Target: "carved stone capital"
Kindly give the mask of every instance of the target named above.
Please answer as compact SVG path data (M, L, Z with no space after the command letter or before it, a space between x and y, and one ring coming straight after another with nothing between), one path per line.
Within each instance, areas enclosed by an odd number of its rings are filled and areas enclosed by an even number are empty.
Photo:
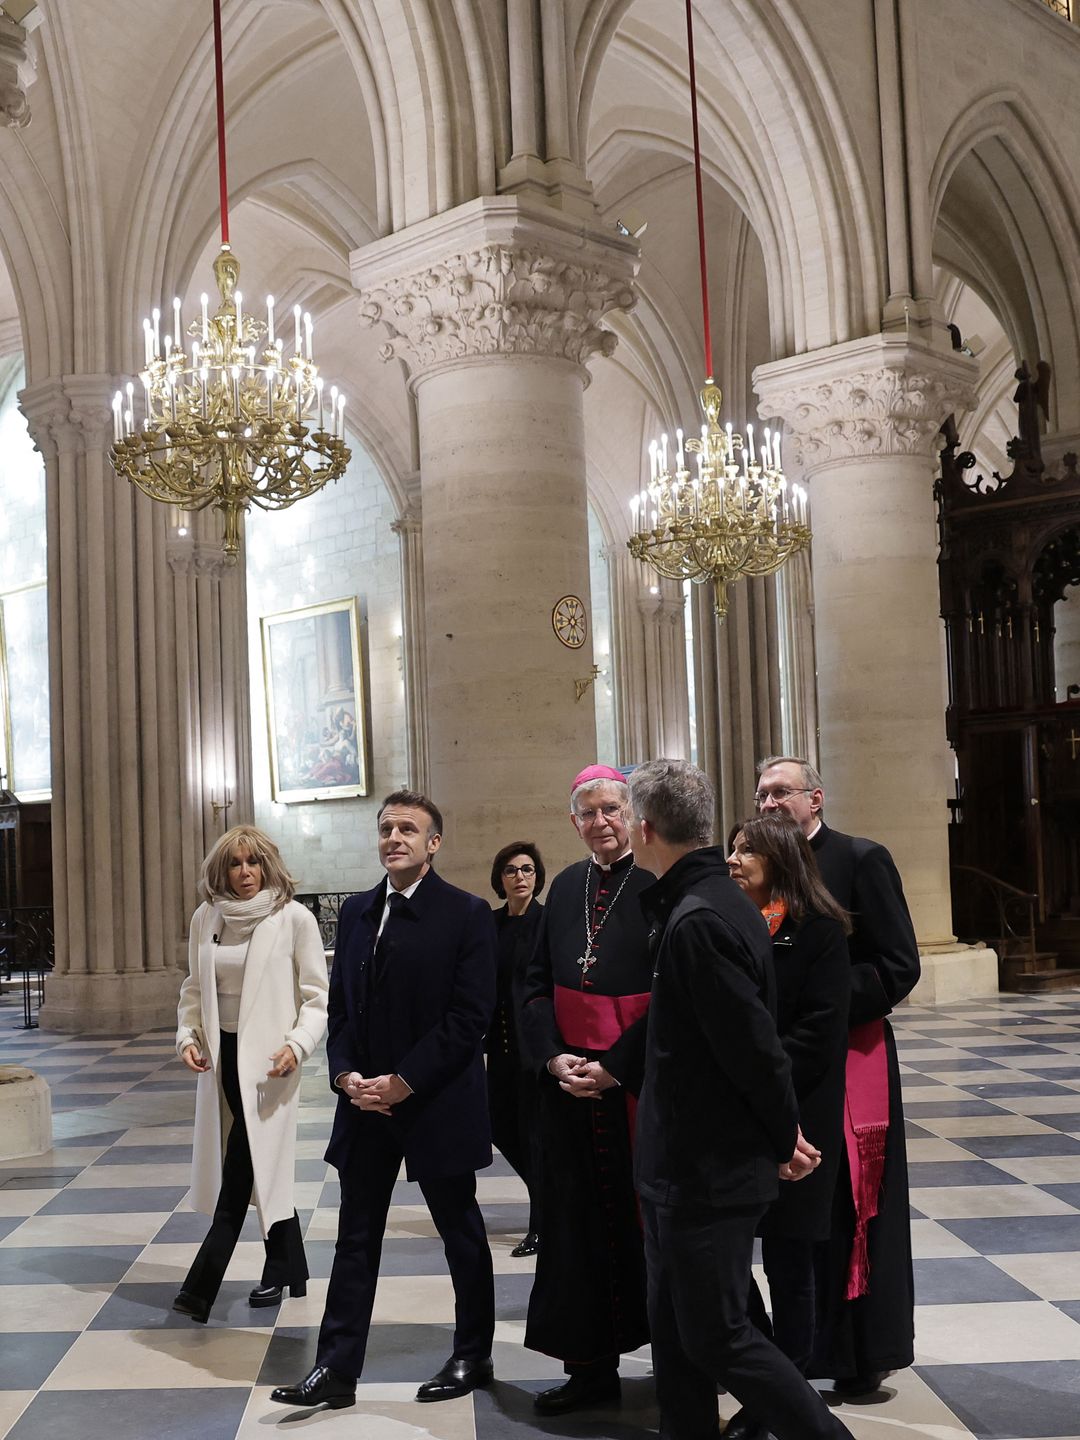
M914 344L904 335L880 335L762 366L755 371L754 382L759 399L758 414L766 421L779 417L785 424L785 438L797 463L807 475L821 468L883 456L919 456L929 460L936 450L939 427L949 414L960 414L974 407L977 365L966 357Z
M60 452L74 447L77 439L77 430L71 421L71 403L60 380L49 380L23 389L18 396L19 408L27 423L27 428L36 449L48 460L55 459Z
M498 355L541 355L582 365L596 354L611 355L617 337L599 323L605 314L633 306L637 249L615 235L595 230L578 218L510 196L482 198L352 254L352 279L360 294L360 322L382 333L381 358L403 360L413 375L461 359Z
M201 540L189 535L170 537L166 543L166 558L170 571L177 576L193 576L200 578L220 579L229 571L219 542Z
M27 44L27 33L25 28L0 12L0 126L16 129L25 126L31 120L28 93L36 74L35 64Z
M55 377L26 387L19 395L19 406L27 422L28 429L36 447L46 458L71 452L103 451L109 443L111 432L110 401L118 383L114 376L93 374Z
M422 510L419 501L410 501L403 514L391 522L390 527L395 534L406 537L419 535L422 531Z

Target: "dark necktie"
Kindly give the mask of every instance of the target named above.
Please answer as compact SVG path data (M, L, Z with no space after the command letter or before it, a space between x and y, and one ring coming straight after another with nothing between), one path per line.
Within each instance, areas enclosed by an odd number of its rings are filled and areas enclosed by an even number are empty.
M389 913L376 945L373 958L373 981L377 987L383 978L395 940L398 926L407 909L408 903L405 896L391 889L389 896Z

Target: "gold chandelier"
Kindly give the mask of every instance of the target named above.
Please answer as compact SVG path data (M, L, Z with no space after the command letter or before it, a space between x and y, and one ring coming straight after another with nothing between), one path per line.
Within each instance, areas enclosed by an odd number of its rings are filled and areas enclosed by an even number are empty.
M675 455L669 455L668 435L649 445L650 473L649 485L631 500L633 532L627 544L632 554L664 577L714 585L716 615L722 622L728 610L727 586L740 578L770 575L811 542L807 492L798 486L789 488L781 466L780 435L765 428L760 453L755 447L753 425L746 425L746 437L720 422L722 395L713 378L704 211L691 0L686 0L686 12L706 379L700 395L706 418L698 437L686 437L677 429ZM697 458L692 470L686 456Z
M160 310L144 321L143 404L137 408L133 381L114 396L112 462L117 472L154 500L191 512L213 507L224 516L223 552L227 564L237 563L240 515L253 503L267 510L286 508L343 475L351 456L344 437L345 397L332 385L327 397L313 358L312 317L294 306L293 345L286 355L285 337L275 334L274 297L267 296L266 324L243 309L238 262L229 244L224 134L220 0L213 0L222 245L213 267L221 304L211 314L207 294L201 295L201 316L189 322L190 352L185 345L181 301L173 299L173 330L162 338Z
M753 426L748 424L746 438L720 423L722 392L710 379L699 393L707 421L701 426L700 437L686 437L677 429L675 455L669 456L668 435L650 443L650 482L631 502L634 531L628 543L631 553L667 578L714 583L716 615L722 620L727 614L727 586L738 578L769 575L810 543L806 492L800 486L789 487L781 467L780 437L765 427L760 455L755 447Z

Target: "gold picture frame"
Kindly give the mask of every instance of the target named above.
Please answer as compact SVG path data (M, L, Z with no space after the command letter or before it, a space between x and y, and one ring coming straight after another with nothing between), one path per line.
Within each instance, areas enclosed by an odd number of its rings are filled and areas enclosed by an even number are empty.
M367 745L366 687L361 648L359 601L355 596L265 616L260 618L272 797L275 802L287 803L359 797L369 794L370 769Z

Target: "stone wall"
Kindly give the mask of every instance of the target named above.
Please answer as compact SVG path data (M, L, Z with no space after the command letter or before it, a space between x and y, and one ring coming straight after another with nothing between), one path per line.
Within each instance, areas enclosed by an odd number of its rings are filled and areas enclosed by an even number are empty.
M301 891L352 891L370 886L379 874L375 838L375 817L381 797L407 780L404 691L401 667L401 601L399 540L390 527L396 513L378 471L366 453L354 443L352 464L343 480L284 512L254 511L247 524L247 566L255 821L277 841ZM369 747L369 793L368 797L283 804L272 802L260 622L261 616L353 596L360 599L362 664L366 668Z
M595 511L590 504L588 513L589 531L590 579L594 659L602 673L592 688L592 697L595 709L597 744L596 762L612 765L616 764L617 746L613 694L613 665L611 625L610 585L606 539Z
M24 380L21 361L0 360L0 594L46 579L46 509L44 465L29 436L25 419L17 408L16 395ZM40 638L42 646L48 643L44 634Z
M6 658L6 686L0 688L0 706L6 696L11 708L9 720L14 756L6 758L4 742L4 715L0 707L0 769L21 797L47 797L50 789L48 648L46 584L46 502L44 465L30 438L26 422L17 405L17 393L25 381L21 356L10 356L0 361L0 602Z

